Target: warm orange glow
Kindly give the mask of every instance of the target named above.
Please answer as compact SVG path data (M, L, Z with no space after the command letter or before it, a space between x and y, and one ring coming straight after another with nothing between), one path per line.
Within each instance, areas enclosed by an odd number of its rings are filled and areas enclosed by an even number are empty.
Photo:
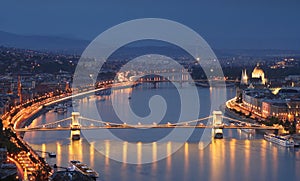
M156 162L157 158L157 144L158 143L154 142L152 144L152 161L155 162Z
M229 148L230 154L230 165L231 175L234 175L235 173L235 161L236 157L235 159L236 143L236 139L232 139L229 144L230 144Z
M45 159L46 155L46 144L44 142L42 145L42 151L41 149L42 153L42 157L44 157Z
M141 164L142 162L142 142L138 142L137 145L137 164Z
M95 142L90 142L90 163L91 167L94 167L94 155L95 147L94 149Z
M261 159L261 164L260 169L261 167L261 173L265 173L266 171L266 166L267 168L266 162L267 158L266 157L266 153L268 152L264 151L261 151L261 156L259 157L261 157L260 161ZM267 144L273 144L270 142L265 141L267 140L261 140L261 148L266 149L268 149L266 148L270 145ZM263 177L262 179L264 179Z
M61 154L62 156L61 146L58 141L57 143L56 141L57 155L56 159L57 161L57 165L61 165Z
M277 146L273 146L272 149L272 165L274 168L274 170L278 170L278 148ZM278 178L277 174L279 173L277 172L272 173L274 174L274 178Z
M107 139L105 142L105 165L109 165L109 161L110 149L110 143Z
M75 141L76 145L74 149L78 151L75 152L79 152L79 154L78 159L82 161L83 161L83 152L82 143L82 139L78 140L80 141Z
M250 140L245 140L245 147L244 152L245 158L244 156L245 160L245 164L244 167L245 173L247 176L248 179L250 176L250 170L249 172L250 168L250 153L251 147Z
M186 142L185 141L184 148L184 172L187 173L189 168L189 144Z
M127 154L128 146L128 142L123 142L123 164L126 164L127 162Z
M69 152L69 160L74 160L75 159L73 153L72 144L73 146L73 141L69 142L72 143L68 146Z
M157 142L153 142L152 145L152 162L153 160L152 165L152 172L155 172L157 169Z

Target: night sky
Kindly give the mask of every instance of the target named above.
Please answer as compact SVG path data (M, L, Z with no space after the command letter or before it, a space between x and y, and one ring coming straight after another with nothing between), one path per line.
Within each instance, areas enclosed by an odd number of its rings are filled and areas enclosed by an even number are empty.
M44 1L36 0L23 1L11 0L2 0L0 8L0 31L26 35L47 35L89 40L91 40L99 34L109 28L125 21L140 18L164 18L179 22L193 29L209 42L209 44L216 48L226 48L230 49L235 48L260 49L300 49L300 1L296 0L290 0L286 1L282 0L219 0L211 1L189 0L182 1L170 0L104 0L93 0L85 1L67 0L63 1L59 0Z

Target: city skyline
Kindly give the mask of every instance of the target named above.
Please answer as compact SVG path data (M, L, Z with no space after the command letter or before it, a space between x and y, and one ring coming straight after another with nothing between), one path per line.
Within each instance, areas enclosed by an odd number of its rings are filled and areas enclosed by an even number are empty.
M230 49L300 49L300 36L298 32L300 31L300 25L297 23L299 14L296 8L300 5L299 1L294 0L289 2L273 1L266 0L262 1L241 2L236 0L232 0L227 2L219 1L212 2L194 1L187 3L180 1L173 2L167 1L162 2L138 1L90 1L89 3L77 1L66 1L62 2L58 1L44 2L35 1L23 2L6 1L2 2L3 7L0 12L0 31L30 36L51 36L91 41L98 35L109 28L123 22L139 18L164 18L179 22L191 28L204 37L213 48Z
M129 0L95 1L60 0L44 1L33 0L22 2L5 0L1 2L0 13L0 180L9 181L15 180L88 181L104 180L109 181L151 181L162 180L166 181L267 180L300 180L300 33L299 14L300 1L264 0L243 1L237 0L221 1L171 1Z

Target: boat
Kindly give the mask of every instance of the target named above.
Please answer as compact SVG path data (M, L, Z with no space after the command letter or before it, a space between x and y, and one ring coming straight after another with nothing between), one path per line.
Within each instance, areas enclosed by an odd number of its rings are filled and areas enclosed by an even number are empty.
M54 158L56 157L56 153L54 152L49 152L48 155L49 157Z
M54 107L54 112L60 113L64 113L67 112L67 106L63 105L64 104L60 104Z
M85 164L80 162L81 161L76 160L72 160L70 161L71 165L75 167L75 171L76 170L82 173L83 174L95 179L99 177L99 174L93 169L89 167Z
M285 147L294 147L295 145L294 141L293 139L289 137L281 136L278 135L265 133L264 136L264 138L268 141L272 142Z
M216 129L214 134L214 138L217 139L222 139L223 137L223 133L222 129Z

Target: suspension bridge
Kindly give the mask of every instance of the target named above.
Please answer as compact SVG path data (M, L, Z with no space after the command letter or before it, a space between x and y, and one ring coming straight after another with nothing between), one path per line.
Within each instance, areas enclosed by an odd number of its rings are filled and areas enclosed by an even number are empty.
M223 135L222 129L249 129L272 130L276 130L281 129L278 127L247 123L239 120L224 116L221 111L213 111L213 115L201 118L195 120L173 123L169 122L165 123L161 123L143 124L139 122L138 124L117 123L113 122L108 122L100 120L96 120L91 118L82 117L79 112L72 112L71 117L44 124L15 129L19 132L38 131L50 131L71 130L72 134L72 139L76 140L80 138L80 130L85 129L137 129L160 128L201 128L203 129L208 128L212 129L222 137ZM231 124L227 124L222 121L227 120L231 122ZM202 122L207 120L206 125Z

